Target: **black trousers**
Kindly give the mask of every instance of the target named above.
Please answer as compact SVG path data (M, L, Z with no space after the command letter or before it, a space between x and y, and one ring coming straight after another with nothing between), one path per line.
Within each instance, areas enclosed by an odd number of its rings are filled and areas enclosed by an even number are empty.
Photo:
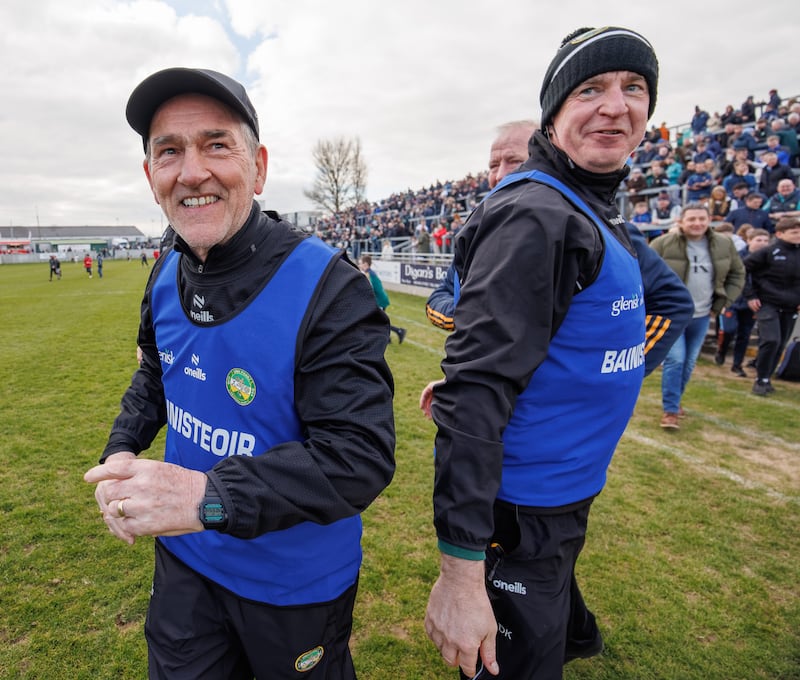
M589 512L592 500L564 508L549 510L526 508L497 501L495 508L495 532L486 562L487 590L498 625L497 652L500 676L491 676L486 670L476 676L481 680L557 680L562 678L567 642L592 640L599 635L594 616L586 607L574 576L574 567L584 544Z
M777 367L779 360L792 332L798 314L796 309L782 309L767 303L763 303L756 315L759 340L756 367L759 380L768 380Z
M357 587L356 583L335 600L313 605L278 607L242 599L201 576L177 559L156 540L156 559L152 595L145 625L149 662L149 678L161 680L285 680L302 678L308 680L355 680L356 676L348 646L352 623L352 613Z

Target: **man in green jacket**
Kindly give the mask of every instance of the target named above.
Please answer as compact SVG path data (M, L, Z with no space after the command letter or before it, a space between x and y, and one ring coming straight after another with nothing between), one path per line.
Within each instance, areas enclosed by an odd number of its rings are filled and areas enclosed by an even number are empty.
M732 240L710 229L710 217L707 207L700 203L688 203L682 210L678 231L668 233L654 240L651 245L682 280L691 294L695 308L693 318L683 333L675 342L664 360L662 375L662 394L663 414L660 427L679 430L679 418L684 415L681 400L692 373L707 333L711 316L715 316L738 297L744 287L745 271Z

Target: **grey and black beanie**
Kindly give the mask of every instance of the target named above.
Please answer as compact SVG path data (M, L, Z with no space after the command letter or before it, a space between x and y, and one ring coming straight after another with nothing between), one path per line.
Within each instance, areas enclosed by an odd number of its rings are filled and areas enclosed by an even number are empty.
M631 30L619 27L604 27L596 29L584 28L574 32L565 38L546 72L540 94L540 102L542 109L542 128L549 124L569 94L584 81L599 74L614 71L631 71L642 75L647 83L650 97L648 116L652 116L656 102L658 74L658 61L651 44L641 35Z

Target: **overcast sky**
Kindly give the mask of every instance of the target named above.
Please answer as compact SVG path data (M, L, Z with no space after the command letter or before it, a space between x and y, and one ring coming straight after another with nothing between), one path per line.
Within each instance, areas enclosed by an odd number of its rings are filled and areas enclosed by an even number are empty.
M368 169L367 197L374 201L406 188L416 190L436 180L456 179L485 168L495 127L505 121L539 116L538 92L543 75L562 37L580 26L622 25L643 33L654 44L661 66L658 103L651 124L688 122L696 103L713 112L730 103L737 107L749 93L761 101L774 86L782 96L800 95L796 42L800 21L800 2L792 0L706 2L681 0L659 3L624 0L383 0L5 0L0 7L0 64L0 133L2 140L0 223L6 225L134 225L155 236L165 225L143 175L141 141L127 125L123 112L131 90L151 72L171 66L205 67L229 73L245 84L259 113L262 139L269 151L268 179L263 197L268 207L284 212L313 208L301 192L313 182L312 146L321 138L359 136Z

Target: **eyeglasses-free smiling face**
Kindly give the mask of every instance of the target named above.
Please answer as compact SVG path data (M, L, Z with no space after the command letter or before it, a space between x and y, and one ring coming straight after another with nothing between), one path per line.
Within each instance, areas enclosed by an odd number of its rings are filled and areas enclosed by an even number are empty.
M244 122L231 110L218 100L202 95L188 94L171 98L159 108L152 120L149 134L148 155L144 163L144 169L156 201L161 207L175 231L183 238L198 258L203 262L212 246L226 243L243 226L251 211L253 195L261 193L266 178L267 152L265 147L248 141Z
M710 221L709 213L704 209L689 209L685 211L680 219L680 229L688 240L698 240L704 237L709 227Z
M623 167L628 157L641 141L646 129L650 96L644 76L628 71L615 71L600 74L584 81L570 93L553 119L551 134L551 139L555 145L565 152L576 165L591 172L602 173L617 171Z

